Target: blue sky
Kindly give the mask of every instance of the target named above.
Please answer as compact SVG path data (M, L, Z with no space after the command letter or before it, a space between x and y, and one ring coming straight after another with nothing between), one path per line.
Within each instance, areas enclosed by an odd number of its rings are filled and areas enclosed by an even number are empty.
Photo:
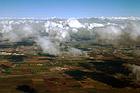
M0 17L66 17L64 18L71 17L99 17L103 16L108 17L117 16L115 17L122 16L126 17L129 16L133 16L140 17L140 0L0 0Z

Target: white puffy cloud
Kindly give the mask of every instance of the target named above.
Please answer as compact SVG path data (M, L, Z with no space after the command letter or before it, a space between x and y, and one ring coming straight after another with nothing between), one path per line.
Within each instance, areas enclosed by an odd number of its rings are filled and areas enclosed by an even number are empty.
M66 43L64 42L76 39L75 40L80 38L84 40L85 39L93 39L98 41L98 39L100 39L108 43L112 42L114 43L118 43L123 41L130 42L131 42L131 44L135 43L133 41L137 42L139 45L140 37L140 23L138 18L91 18L86 18L78 19L74 18L62 19L57 18L49 19L29 19L23 18L25 19L20 19L16 18L14 19L10 18L12 19L1 19L0 22L0 33L2 34L3 38L8 40L11 42L15 42L23 40L24 38L33 37L34 37L37 44L39 46L42 48L43 52L51 54L57 55L61 54L60 47L61 49L60 43ZM69 52L69 54L76 55L71 53L70 52L71 51L75 50L79 54L81 54L80 50L77 50L73 48L71 48L70 47ZM131 20L134 19L136 20Z

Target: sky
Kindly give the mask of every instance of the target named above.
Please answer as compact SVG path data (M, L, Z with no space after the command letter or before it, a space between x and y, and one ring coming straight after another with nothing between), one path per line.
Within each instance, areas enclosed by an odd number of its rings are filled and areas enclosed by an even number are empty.
M132 16L136 17L140 17L140 0L0 0L0 17L39 17L62 17L66 18L73 17L102 17L100 16L109 17L128 17Z

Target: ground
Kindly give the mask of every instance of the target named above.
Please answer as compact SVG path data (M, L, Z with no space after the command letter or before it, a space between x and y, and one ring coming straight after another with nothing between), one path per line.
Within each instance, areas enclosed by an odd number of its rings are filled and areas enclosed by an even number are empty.
M79 56L77 57L73 57L68 55L56 56L45 54L35 52L36 50L34 49L35 45L32 45L32 50L28 50L28 46L26 46L21 48L21 46L16 44L17 46L12 45L6 46L3 40L3 46L0 48L2 53L4 50L5 54L0 54L0 93L25 93L23 92L32 93L87 93L94 93L98 92L105 93L105 92L110 93L122 93L126 92L131 93L138 93L140 92L140 88L139 84L135 84L129 79L129 75L131 72L127 69L127 65L132 63L135 64L139 65L140 59L139 57L134 57L131 53L132 48L123 48L118 47L117 49L111 46L95 44L90 44L90 41L85 43L84 42L84 41L72 43L73 42L67 42L67 45L68 44L75 47L87 52L88 53L88 57ZM10 51L15 52L19 55L10 54L12 55L6 54L7 53L11 53L12 52ZM24 55L20 52L21 50L25 51ZM20 51L14 51L17 47ZM35 55L33 54L31 53L35 53Z

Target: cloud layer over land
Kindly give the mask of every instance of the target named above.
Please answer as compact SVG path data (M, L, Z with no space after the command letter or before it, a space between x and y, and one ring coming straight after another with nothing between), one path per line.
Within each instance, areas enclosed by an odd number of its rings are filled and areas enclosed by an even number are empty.
M1 39L8 40L11 42L16 42L21 41L26 38L33 37L34 37L34 41L41 48L44 53L46 53L54 55L61 55L65 52L61 50L66 46L60 44L67 42L68 41L76 40L77 37L85 41L88 37L88 39L96 41L102 41L99 43L103 43L117 45L121 44L122 42L129 43L133 45L139 45L140 43L140 18L130 17L124 18L126 17L118 17L106 18L103 17L99 18L80 18L78 19L74 18L70 18L66 19L60 18L39 19L29 18L0 18L0 32L2 35ZM66 52L66 54L70 54L75 56L80 55L86 55L84 52L78 49L68 46L68 48ZM74 36L76 37L75 39Z

